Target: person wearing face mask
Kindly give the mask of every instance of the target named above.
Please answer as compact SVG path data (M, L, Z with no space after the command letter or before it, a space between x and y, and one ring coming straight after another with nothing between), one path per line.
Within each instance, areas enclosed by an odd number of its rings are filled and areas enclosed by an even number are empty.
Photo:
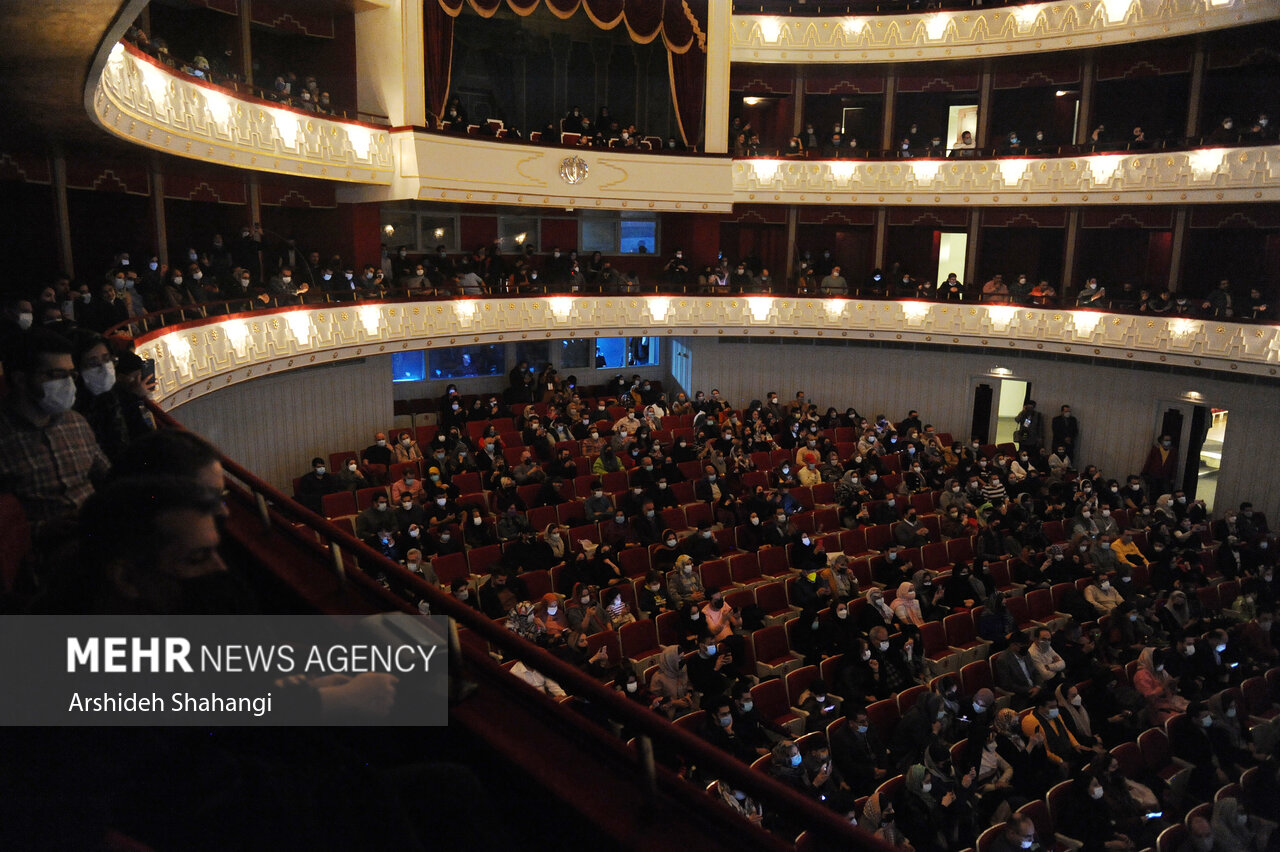
M1210 821L1213 852L1259 852L1268 848L1270 839L1276 830L1270 821L1252 818L1240 800L1231 796L1216 798Z
M1241 654L1247 659L1256 661L1260 666L1267 667L1274 666L1280 658L1280 650L1276 646L1272 638L1272 631L1275 620L1274 611L1260 605L1255 618L1245 623L1240 631L1238 641Z
M104 476L110 464L85 417L72 409L76 400L75 368L71 345L62 337L42 329L26 332L21 345L4 353L4 370L11 392L0 406L0 476L22 504L37 538L54 523L73 515L93 491L93 481Z
M834 763L854 796L870 795L880 783L889 776L889 756L879 733L871 724L865 708L858 706L848 712L848 723L835 731L831 738L831 753Z
M671 575L668 584L668 596L673 608L680 608L690 603L701 604L706 598L706 592L692 558L686 554L680 554L675 558ZM667 539L668 544L675 539L674 532ZM655 563L655 570L660 570Z
M1074 778L1066 795L1061 797L1063 833L1082 844L1083 848L1100 852L1129 852L1139 847L1129 836L1119 831L1115 819L1116 813L1107 798L1103 781L1095 770L1090 769Z
M341 487L334 475L328 472L325 460L317 456L311 460L312 471L299 479L295 494L295 498L305 507L318 514L324 514L322 504L324 495L340 492Z
M1170 734L1171 749L1174 756L1188 762L1193 767L1187 785L1187 795L1195 801L1211 801L1218 788L1240 777L1244 769L1235 760L1238 754L1231 746L1230 733L1219 725L1207 705L1197 701L1187 705L1185 718Z
M385 481L386 474L390 466L394 461L393 451L388 444L386 433L379 432L374 435L374 442L361 453L362 468L367 478L371 481L379 484Z
M75 364L79 372L77 393L74 410L83 415L93 430L99 445L109 459L117 459L130 442L130 434L120 403L120 397L111 392L116 382L115 361L104 339L95 334L82 333L75 338Z
M733 702L728 696L710 697L703 704L703 708L708 713L698 734L714 747L744 762L749 762L758 756L755 750L740 734L737 729L737 722L733 712Z
M890 605L898 621L904 625L910 624L920 628L925 623L920 602L917 598L917 592L912 582L901 582L897 590L897 596Z
M1141 470L1142 479L1146 483L1148 494L1163 494L1171 492L1175 485L1178 461L1178 454L1171 436L1163 433L1150 449Z
M958 796L952 791L934 790L935 781L924 765L917 763L907 768L900 803L895 807L901 829L916 850L951 848L959 817Z
M905 772L910 766L923 760L924 754L930 745L941 740L941 734L950 725L951 719L942 696L931 691L922 694L915 704L902 717L890 735L889 752L899 772Z
M1124 601L1124 597L1119 590L1115 588L1108 575L1103 572L1099 572L1092 583L1084 590L1085 600L1091 605L1098 616L1110 614Z
M1145 712L1148 723L1155 726L1163 726L1168 717L1186 711L1189 701L1176 693L1177 683L1166 670L1168 654L1164 651L1146 647L1139 655L1137 668L1132 678L1133 686L1145 699Z
M1079 744L1061 717L1061 712L1056 695L1046 690L1037 695L1032 712L1022 718L1022 731L1024 736L1030 738L1038 734L1043 736L1046 753L1050 761L1057 766L1064 776L1086 759L1091 752L1089 746Z

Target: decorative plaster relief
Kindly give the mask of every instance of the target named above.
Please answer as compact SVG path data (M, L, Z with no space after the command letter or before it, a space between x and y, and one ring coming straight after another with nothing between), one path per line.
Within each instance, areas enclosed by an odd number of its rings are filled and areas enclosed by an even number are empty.
M816 338L853 341L884 340L1001 351L1019 350L1102 358L1121 363L1140 362L1270 377L1280 376L1280 327L1203 320L1026 307L759 296L617 296L563 296L372 303L282 309L196 322L144 335L136 342L139 352L157 361L157 401L168 410L227 385L323 363L402 351L528 339L556 339L585 336L675 335Z
M240 97L154 62L131 46L120 42L112 49L100 79L92 91L91 117L108 132L131 142L177 156L258 171L367 184L388 184L392 176L391 136L387 129L290 109Z
M804 17L756 15L733 15L731 33L731 61L735 63L808 63L903 62L1012 55L1094 47L1181 36L1280 18L1280 6L1272 0L1070 0L1061 2L922 13L837 17Z

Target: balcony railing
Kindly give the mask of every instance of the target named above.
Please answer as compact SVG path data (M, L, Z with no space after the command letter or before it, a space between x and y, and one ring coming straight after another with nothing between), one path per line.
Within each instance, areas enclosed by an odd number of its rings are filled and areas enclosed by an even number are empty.
M91 90L91 116L109 133L139 145L182 157L254 170L356 183L389 184L393 167L390 135L386 128L295 109L234 92L179 72L141 52L135 46L122 42L113 47L97 84Z

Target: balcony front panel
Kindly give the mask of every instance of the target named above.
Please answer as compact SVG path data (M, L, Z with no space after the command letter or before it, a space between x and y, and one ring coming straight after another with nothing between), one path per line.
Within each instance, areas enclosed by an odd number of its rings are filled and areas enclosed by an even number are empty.
M365 184L389 184L392 177L391 137L388 129L272 105L263 101L242 97L166 67L122 42L113 47L99 80L87 92L90 116L106 131L129 142L177 156L250 170Z
M1280 200L1280 145L1135 154L1106 154L1078 157L998 159L933 159L806 161L760 159L735 161L732 174L735 200L740 203L895 205L905 204L991 206L1047 205L1182 204L1261 202Z
M612 149L545 146L399 129L393 135L397 165L395 178L388 190L353 188L344 195L344 200L418 199L423 201L504 204L581 209L607 209L647 211L728 212L735 200L730 177L732 161L724 157L665 155L654 153L625 153Z
M804 17L756 15L733 15L731 35L731 61L754 63L818 63L903 62L1002 56L1087 48L1182 36L1280 18L1280 5L1271 0L1070 0L1061 2L908 14L840 17Z
M169 409L223 387L265 376L348 359L419 349L521 340L634 335L775 336L855 341L894 341L936 346L960 346L993 353L1015 351L1102 358L1119 364L1141 362L1188 370L1275 377L1280 374L1280 327L1219 321L1024 307L759 296L560 296L353 304L279 309L163 329L138 339L137 350L157 363L158 401Z

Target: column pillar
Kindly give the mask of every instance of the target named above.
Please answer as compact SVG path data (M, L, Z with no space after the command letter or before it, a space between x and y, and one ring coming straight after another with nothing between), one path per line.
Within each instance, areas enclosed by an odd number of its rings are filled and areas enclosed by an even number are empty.
M51 157L52 171L52 186L55 208L56 225L58 233L58 257L61 270L74 281L75 274L71 235L67 189L66 161L62 153Z
M1096 75L1096 55L1092 50L1085 53L1081 77L1081 89L1077 115L1076 130L1074 144L1083 145L1090 141L1089 137L1092 132L1093 106L1093 98Z
M796 256L796 238L798 227L798 209L796 205L788 205L786 212L785 262L784 269L775 271L773 277L775 281L784 282L786 286L793 287L798 283L798 275L794 277Z
M1181 280L1187 233L1189 225L1189 208L1180 206L1176 211L1171 243L1168 287L1171 292L1178 292L1181 288Z
M981 230L981 221L982 209L974 207L971 211L966 247L963 281L980 287L977 278L978 247Z
M723 1L708 3L706 81L704 115L704 150L708 153L728 153L730 62L731 17L732 3Z
M358 12L355 16L356 53L360 60L360 72L357 79L358 107L361 114L377 116L385 115L392 126L425 126L427 119L425 92L425 61L423 0L394 0L389 5Z
M980 80L977 131L975 141L976 148L988 148L991 123L991 108L993 96L993 81L994 77L990 60L986 60L984 64ZM953 140L944 140L948 148Z
M791 136L798 136L803 128L804 114L805 79L805 64L797 63L793 84L793 103Z
M1199 131L1206 64L1206 52L1203 40L1198 38L1193 56L1189 89L1189 104L1184 136L1189 138L1199 135Z
M550 38L553 72L553 121L559 133L559 118L569 113L570 105L568 99L568 67L573 43L567 35L560 33L552 33Z
M887 245L887 208L882 206L877 209L874 229L873 252L873 267L883 271L886 267Z
M250 86L254 85L252 62L251 33L252 7L252 0L240 0L238 20L239 26L239 42L241 62L241 75L244 81Z
M150 191L152 204L153 222L153 237L159 262L163 266L167 266L169 262L164 186L164 175L161 169L158 157L152 157L149 164L150 180Z
M1068 211L1065 239L1064 257L1062 271L1062 278L1057 287L1059 294L1060 302L1064 305L1072 304L1074 300L1076 269L1078 262L1078 246L1080 231L1080 208L1073 208Z
M609 70L613 46L612 42L607 39L593 39L591 45L594 75L594 104L597 108L602 105L609 105ZM596 117L592 114L593 125ZM605 128L596 128L603 131ZM613 111L611 107L611 116Z
M897 72L896 68L890 70L885 76L885 95L881 136L880 141L880 149L885 151L893 149L893 133L895 117L896 85Z

